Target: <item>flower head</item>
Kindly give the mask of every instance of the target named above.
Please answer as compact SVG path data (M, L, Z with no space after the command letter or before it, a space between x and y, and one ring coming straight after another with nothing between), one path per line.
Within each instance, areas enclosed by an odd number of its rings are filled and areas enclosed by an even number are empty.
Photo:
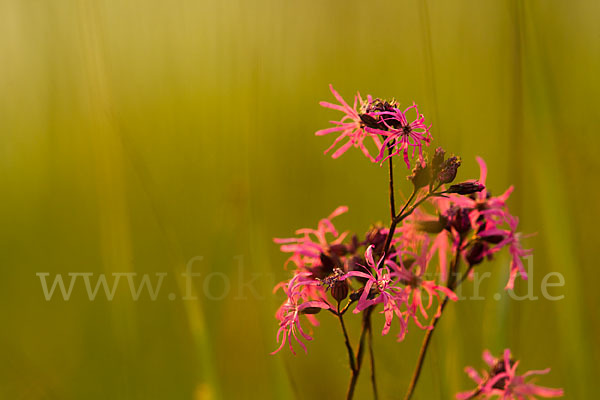
M306 352L305 344L300 339L312 340L311 336L304 332L300 324L300 315L303 313L314 313L320 311L320 309L328 309L331 307L325 302L320 300L304 301L302 286L311 285L319 285L320 283L315 280L308 279L306 274L299 273L292 278L289 282L282 287L287 296L286 300L278 310L275 317L280 320L277 336L277 341L281 345L272 354L279 352L287 342L292 353L296 354L293 348L291 340L292 336Z
M301 236L297 238L275 238L274 242L281 245L280 248L282 252L292 253L292 255L286 262L286 266L289 262L293 262L299 268L303 270L308 270L315 266L319 266L323 263L321 255L329 253L332 246L340 245L348 233L338 233L332 222L332 219L348 211L348 207L344 206L340 206L333 211L329 216L320 220L317 229L306 228L297 230L295 233ZM333 239L328 239L329 235Z
M511 359L510 349L506 349L502 358L498 359L493 357L489 351L485 350L483 354L483 359L489 367L489 371L483 371L481 375L472 367L466 367L465 371L478 385L476 389L470 391L459 393L455 396L459 400L467 400L480 398L487 399L496 396L505 400L521 400L526 398L532 400L537 398L535 396L546 398L562 397L565 392L561 389L555 389L538 386L525 379L531 376L547 374L551 369L529 371L522 375L517 375L516 372L519 362Z
M423 162L422 144L429 145L431 140L430 129L425 123L425 119L423 115L418 112L417 104L414 104L403 111L397 108L393 108L393 111L381 111L374 114L381 116L381 121L387 129L382 129L366 128L367 131L376 134L386 136L376 161L382 162L395 155L403 154L404 160L410 170L409 152L409 148L412 147L412 156L414 157L415 149L418 149L419 159L422 164ZM416 118L411 122L408 121L407 112L412 109L416 112ZM386 156L385 152L388 147L392 149L391 154Z
M528 277L521 258L532 254L533 249L523 249L523 248L520 242L522 235L521 233L516 231L519 222L518 218L506 213L504 217L508 225L509 229L490 228L479 233L479 236L483 238L498 237L503 239L494 247L489 250L490 253L494 253L507 246L509 248L509 252L512 258L510 266L510 275L509 280L506 286L506 289L513 289L516 277L520 274L521 277L526 280Z
M318 131L314 134L320 136L335 132L340 133L332 145L324 152L327 153L346 139L345 143L341 144L333 154L332 157L337 158L353 146L361 149L364 155L369 158L372 162L376 162L363 141L370 136L379 152L382 145L378 136L367 131L358 111L357 106L362 106L372 101L369 95L365 103L358 92L354 99L354 103L352 107L342 98L338 92L334 90L332 85L329 85L331 92L340 104L338 105L323 101L319 104L324 107L334 109L343 112L344 116L338 121L330 121L336 126Z
M434 297L440 298L440 293L454 301L458 300L456 294L448 288L442 285L438 285L435 280L426 280L427 269L432 253L428 250L429 238L425 236L420 253L407 250L400 251L397 255L400 261L400 266L391 260L387 262L394 267L392 275L400 279L400 281L406 285L405 291L407 295L408 314L413 317L415 324L422 329L429 329L432 327L421 324L418 318L419 312L425 319L429 318L427 312L432 306ZM408 268L402 260L402 256L407 256L411 258L411 264ZM428 297L427 304L423 300L424 296ZM438 312L435 317L439 317L440 311L438 307ZM396 258L394 254L391 258Z
M375 263L373 256L373 250L374 246L370 245L367 249L365 254L365 258L369 267L373 269L374 273L369 272L369 268L363 267L367 272L357 271L351 271L346 274L346 277L356 277L363 278L367 280L364 287L356 307L353 312L358 313L375 304L383 303L384 308L382 312L385 317L385 323L382 331L382 335L388 334L395 314L398 318L401 325L401 330L399 336L403 339L406 329L406 317L399 307L406 302L406 297L404 292L397 282L393 281L389 268L383 265L386 256L382 256L378 264Z
M463 208L471 209L470 216L473 228L476 229L485 224L487 228L496 226L498 222L502 222L504 215L508 213L506 202L513 190L513 186L510 186L502 195L495 197L491 196L486 188L487 168L485 161L481 158L477 157L477 161L480 167L480 177L476 182L481 186L481 190L468 196L453 193L448 195L452 203Z

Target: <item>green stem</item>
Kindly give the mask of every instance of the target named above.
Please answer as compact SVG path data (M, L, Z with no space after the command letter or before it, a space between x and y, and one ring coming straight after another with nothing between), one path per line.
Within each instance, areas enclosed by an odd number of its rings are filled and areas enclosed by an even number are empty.
M370 357L371 377L371 382L373 393L373 399L378 400L378 393L376 381L375 367L375 363L373 347L373 337L371 320L369 318L368 323L368 341Z
M344 321L343 316L340 312L340 304L338 301L337 311L337 315L339 319L345 340L345 344L348 352L350 369L353 373L356 369L356 364L355 360L354 355L348 334Z
M405 218L399 219L398 216L403 214L406 209L413 200L416 195L416 190L412 192L412 193L408 200L401 210L400 214L393 216L391 222L389 230L384 247L383 251L383 255L386 256L388 255L388 252L391 246L391 243L397 224Z
M391 219L392 221L395 217L396 213L395 208L395 199L394 188L393 171L392 156L391 158L392 150L389 146L388 151L388 152L390 156L388 159L389 163L389 185L390 207Z
M346 400L350 400L353 398L356 385L359 375L364 355L364 349L365 339L368 328L370 321L371 313L374 307L370 307L365 310L363 315L362 328L358 347L356 355L356 368L352 370L351 377L347 393Z
M419 378L426 354L434 331L448 302L448 297L446 296L441 304L437 317L434 317L432 328L426 332L420 351L416 366L406 394L404 400L410 400L413 394ZM458 282L455 281L455 277L460 259L460 253L461 245L459 244L451 269L448 279L447 287L451 290L455 290L465 280L472 268L472 265L467 269Z

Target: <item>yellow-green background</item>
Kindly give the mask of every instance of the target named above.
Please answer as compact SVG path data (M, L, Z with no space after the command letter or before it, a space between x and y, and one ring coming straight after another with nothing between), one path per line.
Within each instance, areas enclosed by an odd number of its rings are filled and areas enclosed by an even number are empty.
M367 162L356 150L335 161L321 153L334 138L315 138L313 133L339 114L319 107L318 100L331 100L327 87L330 82L348 99L356 91L418 104L432 126L433 142L463 156L460 178L478 177L474 155L482 155L489 164L489 186L497 193L514 183L510 206L521 218L523 231L538 233L526 243L535 248L534 288L539 297L542 275L555 270L564 274L566 286L551 290L566 297L557 302L492 300L506 282L506 255L481 270L495 272L481 287L487 301L466 301L450 307L436 334L415 399L451 399L455 391L472 386L462 369L466 365L481 366L480 353L486 347L496 352L510 346L525 370L550 366L554 369L538 382L565 388L567 399L591 399L597 393L599 368L598 217L600 53L600 3L596 1L324 1L304 0L212 1L104 0L72 1L1 0L0 5L0 399L221 399L342 398L347 383L346 356L336 323L325 314L306 355L268 355L276 347L274 311L282 299L270 293L273 283L289 276L282 268L284 258L270 238L290 236L295 228L311 226L341 203L350 206L350 213L337 221L340 228L364 231L371 221L387 219L386 170ZM168 273L158 299L133 302L123 282L113 301L88 299L80 282L69 301L45 301L36 272ZM414 328L404 344L376 334L377 365L382 398L400 398L414 364L421 333ZM204 256L193 268L204 275L194 280L199 301L180 301L182 282L177 280L188 259ZM205 282L211 272L224 272L232 286L222 300L208 300L204 291L220 296L225 288L221 276ZM370 398L367 374L359 382L357 398ZM356 342L358 321L351 320L351 336ZM239 283L253 279L254 292ZM400 162L395 169L400 178L405 171ZM177 293L176 301L168 301L167 293Z

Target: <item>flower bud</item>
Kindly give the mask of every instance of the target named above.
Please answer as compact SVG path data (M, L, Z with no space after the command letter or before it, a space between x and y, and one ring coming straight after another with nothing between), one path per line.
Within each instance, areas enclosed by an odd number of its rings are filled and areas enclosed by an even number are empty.
M374 117L368 114L359 114L359 116L361 120L364 125L370 128L377 129L381 129L380 125L377 119Z
M478 192L482 191L486 187L477 181L467 181L459 184L451 185L447 192L448 193L456 193L462 195L467 195Z
M461 161L459 157L453 156L445 161L441 166L440 172L438 174L437 178L441 184L451 183L456 177L458 168L461 164Z
M467 208L463 208L456 206L451 206L446 212L447 224L446 228L450 230L451 228L455 229L458 233L463 234L467 233L471 228L471 222L469 216L472 209Z
M315 314L319 313L322 309L323 308L317 307L306 307L300 312L303 314Z
M467 252L465 257L469 265L470 266L474 266L480 264L483 260L487 251L489 248L484 242L477 241L469 248Z
M488 235L490 236L485 236L481 237L481 240L493 244L498 244L504 240L504 236L500 235Z
M431 168L432 166L432 172L434 172L436 176L439 172L444 161L445 157L445 151L442 147L438 147L435 151L434 155L432 159Z
M407 177L413 184L415 190L417 190L428 185L431 180L431 176L428 165L426 159L422 162L424 163L416 162L411 175Z
M341 302L343 300L347 297L349 292L349 288L348 284L346 280L337 280L332 286L330 290L330 292L332 296L337 302Z

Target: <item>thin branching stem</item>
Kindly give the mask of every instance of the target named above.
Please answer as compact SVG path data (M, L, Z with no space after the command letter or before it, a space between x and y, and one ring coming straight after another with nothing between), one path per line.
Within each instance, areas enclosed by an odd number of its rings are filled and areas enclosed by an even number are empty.
M390 206L391 220L392 222L396 215L395 206L395 194L393 174L392 152L392 148L388 146L388 152L390 156L388 159L389 163L389 186Z
M368 331L368 342L370 357L371 381L372 388L373 392L373 399L378 400L378 393L376 380L375 363L373 347L373 341L372 324L369 318L367 327Z
M393 236L397 225L414 212L416 208L429 198L442 195L442 193L436 192L441 185L436 186L434 190L431 186L429 192L414 204L412 204L416 197L418 190L414 189L411 195L402 208L400 212L396 214L395 204L393 170L392 159L390 156L389 161L389 196L391 220L390 225L384 246L382 257L388 257ZM375 364L371 339L371 313L375 305L365 310L359 344L354 362L355 369L350 368L352 372L347 394L347 400L351 400L353 396L357 380L360 372L364 350L364 343L367 332L369 335L369 349L371 361L371 380L375 399L377 399L377 393L375 371ZM352 301L351 301L340 311L338 303L338 310L337 314L341 321L341 316L346 312ZM444 302L443 307L446 307Z
M449 298L446 296L443 301L437 314L432 323L432 328L426 332L420 351L417 363L410 383L405 396L404 400L410 400L413 394L419 379L420 374L427 351L434 331L448 302ZM461 244L459 244L453 261L448 279L447 286L450 290L454 290L463 283L463 282L468 276L473 266L469 266L458 281L456 281L456 276L460 260Z
M368 329L370 323L371 313L374 307L375 306L371 306L364 311L362 323L362 328L359 343L356 354L356 369L352 371L347 393L346 400L350 400L353 398L356 385L359 375L364 355L365 340Z
M337 310L337 315L342 329L349 358L349 363L350 369L353 373L356 369L356 364L353 350L350 341L348 333L344 322L343 315L340 311L340 304L338 301Z

